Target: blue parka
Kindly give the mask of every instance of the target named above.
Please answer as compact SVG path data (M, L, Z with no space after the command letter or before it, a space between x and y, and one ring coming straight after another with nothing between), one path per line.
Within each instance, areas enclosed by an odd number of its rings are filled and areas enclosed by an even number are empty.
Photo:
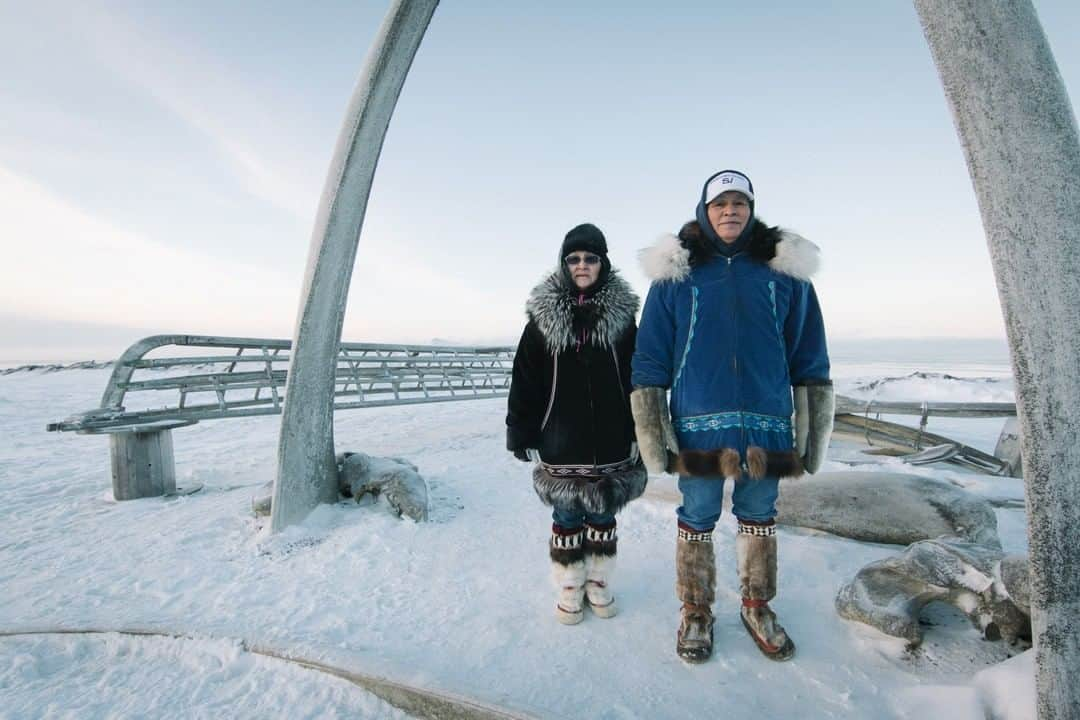
M696 220L686 224L678 236L667 236L642 253L642 264L652 283L642 314L632 364L632 385L669 388L672 420L681 449L712 450L734 447L743 457L749 445L769 451L790 451L794 444L792 424L792 385L829 384L829 365L822 314L810 278L818 263L818 247L796 234L769 227L755 218L747 231L749 242L730 258L714 252Z

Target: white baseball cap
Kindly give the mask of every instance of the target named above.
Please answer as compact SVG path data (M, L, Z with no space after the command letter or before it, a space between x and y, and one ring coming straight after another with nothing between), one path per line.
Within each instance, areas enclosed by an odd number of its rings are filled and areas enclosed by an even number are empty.
M736 191L745 195L750 201L754 201L753 187L748 177L738 171L726 170L718 173L711 178L706 185L704 198L706 206L724 192Z

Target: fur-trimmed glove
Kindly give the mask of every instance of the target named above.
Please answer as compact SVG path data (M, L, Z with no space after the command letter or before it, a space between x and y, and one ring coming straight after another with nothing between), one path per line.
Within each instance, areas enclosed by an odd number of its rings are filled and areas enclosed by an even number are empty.
M793 387L793 394L795 411L796 447L806 472L813 474L819 470L826 456L833 427L835 408L834 388L830 385L802 385Z
M666 389L661 387L640 387L632 391L630 397L639 453L648 471L653 474L664 473L667 469L670 453L677 455L679 450L673 427L671 422Z

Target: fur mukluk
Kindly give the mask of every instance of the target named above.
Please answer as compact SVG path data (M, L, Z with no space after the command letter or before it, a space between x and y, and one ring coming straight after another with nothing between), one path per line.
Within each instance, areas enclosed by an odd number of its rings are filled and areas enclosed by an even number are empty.
M533 471L533 486L538 496L545 504L578 512L594 514L614 514L623 508L626 504L642 495L646 487L648 475L644 465L639 461L623 463L613 471L599 476L586 476L572 472L562 473L560 467L537 463Z
M627 282L612 268L604 285L582 305L575 304L576 289L568 286L560 270L549 275L532 290L526 305L527 314L544 336L549 352L561 352L574 346L578 333L583 329L588 332L587 343L604 348L611 347L630 324L634 322L640 301Z

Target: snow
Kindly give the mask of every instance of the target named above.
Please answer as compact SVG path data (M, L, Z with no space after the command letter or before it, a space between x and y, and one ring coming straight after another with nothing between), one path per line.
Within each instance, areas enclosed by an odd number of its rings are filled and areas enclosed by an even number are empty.
M980 671L974 677L974 685L979 692L991 718L1007 718L1034 717L1033 709L1036 704L1036 690L1034 676L1034 651L1029 650L1015 657Z
M845 378L838 388L842 394L861 399L872 400L907 400L932 398L936 402L1014 402L1012 378L986 377L957 377L944 373L912 373L896 377L878 378L867 378L863 377Z
M113 502L106 438L44 432L45 424L97 404L110 370L87 369L48 373L12 373L0 381L0 595L0 634L50 629L150 630L183 637L135 637L114 634L0 636L0 717L210 716L407 717L347 681L243 650L257 646L542 717L655 718L739 713L811 718L1035 718L1032 653L984 640L957 609L929 605L925 642L914 651L870 628L840 619L832 607L836 590L867 563L895 554L902 548L853 541L814 531L780 528L780 592L773 605L799 648L795 660L780 665L762 657L739 622L733 519L726 512L715 536L718 565L716 656L703 666L686 666L673 653L679 606L674 594L674 483L661 477L619 516L618 617L568 627L555 623L546 544L551 517L532 492L528 467L503 450L505 401L487 400L337 412L337 450L355 450L413 461L429 483L431 518L426 524L399 519L382 503L322 505L303 523L271 537L250 510L251 499L274 475L279 417L208 421L173 432L179 484L202 483L205 489L191 496ZM902 467L895 458L868 458L858 469L902 471L945 478L987 497L1022 499L1021 481L968 474L945 466ZM1027 550L1023 507L998 507L999 529L1006 552ZM956 380L926 379L921 399L947 399ZM995 383L969 393L982 402L997 398ZM851 467L835 458L855 451L837 447L826 469ZM997 431L987 429L981 442L993 444Z
M948 716L950 720L985 720L985 715L976 690L970 687L937 685L929 685L921 687L907 689L900 694L899 702L893 703L899 717L914 720L924 720L928 718L942 717L941 713L943 708L948 708Z
M0 717L21 718L44 717L82 719L100 717L205 717L262 718L279 716L282 708L289 707L289 718L408 718L406 714L371 695L360 692L351 683L282 661L247 653L237 641L155 637L136 637L108 633L100 635L40 635L4 639L0 684L5 689L6 707L0 710Z

